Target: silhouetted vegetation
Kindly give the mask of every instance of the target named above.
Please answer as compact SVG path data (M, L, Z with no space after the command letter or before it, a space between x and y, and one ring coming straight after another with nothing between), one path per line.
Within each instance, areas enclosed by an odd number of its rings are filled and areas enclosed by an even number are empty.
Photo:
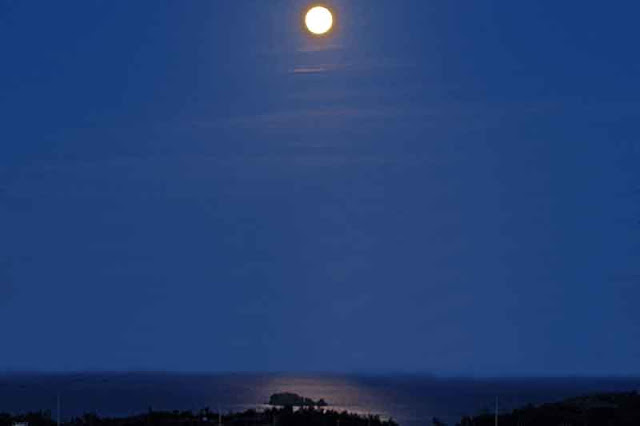
M262 426L398 426L394 420L383 420L378 416L365 416L316 408L312 406L298 409L289 406L284 408L274 408L259 412L255 410L223 415L213 412L206 408L198 412L184 411L154 411L150 409L144 414L118 418L104 417L91 413L63 422L61 426ZM529 405L508 413L500 414L498 418L500 426L640 426L640 396L637 392L623 393L599 394L569 399L561 402L544 404L537 406ZM31 426L57 426L49 411L41 411L19 415L0 414L0 426L12 426L16 423L27 423ZM495 417L492 413L487 412L481 415L462 418L458 426L495 426ZM433 426L447 426L439 419L434 417L432 421Z
M202 410L196 413L189 411L150 411L145 414L117 418L103 417L91 413L63 422L61 426L216 426L220 423L224 426L399 426L392 420L383 420L378 416L363 416L345 412L339 412L328 410L321 410L314 407L307 407L295 410L291 407L269 409L262 412L251 410L239 413L220 415L207 409ZM11 426L17 423L28 422L30 426L55 426L56 422L52 418L50 412L40 412L14 416L7 414L0 414L0 426Z
M530 405L498 416L499 426L640 426L640 395L636 392L629 393L617 393L599 394L569 399L561 402L543 404L539 406ZM487 413L473 417L466 417L461 420L460 426L495 426L495 415Z

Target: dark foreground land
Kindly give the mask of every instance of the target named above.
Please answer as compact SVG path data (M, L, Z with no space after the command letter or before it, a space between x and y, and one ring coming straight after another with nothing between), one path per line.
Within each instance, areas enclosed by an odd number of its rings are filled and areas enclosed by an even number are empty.
M362 416L349 413L306 407L296 410L287 407L270 409L260 413L251 409L242 413L229 414L221 416L206 409L196 413L189 411L151 411L140 415L118 418L101 418L94 414L88 414L62 423L63 426L216 426L220 424L227 426L399 426L392 420L383 420L377 416ZM499 426L640 426L640 395L636 392L599 394L569 399L561 402L544 404L537 406L530 405L498 416ZM0 426L12 426L17 423L27 423L31 426L55 426L56 422L52 417L50 412L38 412L21 415L0 414ZM477 416L462 418L458 426L495 426L495 413L485 413ZM433 426L445 426L435 417L433 421Z
M268 409L262 412L251 410L240 413L226 414L221 416L206 409L196 413L189 411L151 411L140 415L118 418L103 418L93 414L86 414L81 417L64 422L61 426L219 426L312 426L399 426L392 420L383 420L378 416L363 416L345 412L339 412L328 410L319 410L313 407L307 407L295 410L290 407ZM17 423L28 423L28 426L56 426L56 422L52 417L50 412L38 412L17 416L13 416L6 414L0 414L0 426L12 426Z
M599 394L569 399L555 403L550 403L537 406L530 405L498 416L499 426L640 426L640 395L636 392L618 393ZM495 414L487 413L473 417L465 417L460 421L460 426L495 426ZM441 423L434 419L434 425Z

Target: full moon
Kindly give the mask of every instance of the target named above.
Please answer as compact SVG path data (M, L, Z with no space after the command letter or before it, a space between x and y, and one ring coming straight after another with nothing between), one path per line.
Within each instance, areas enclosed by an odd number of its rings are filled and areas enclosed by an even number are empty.
M333 26L333 17L331 12L326 8L321 6L317 6L310 9L307 13L305 18L305 22L308 29L311 33L318 35L326 34Z

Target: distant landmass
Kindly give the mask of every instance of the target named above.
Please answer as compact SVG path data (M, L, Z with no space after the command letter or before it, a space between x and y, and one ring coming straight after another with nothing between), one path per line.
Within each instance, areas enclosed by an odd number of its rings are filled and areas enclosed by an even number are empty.
M316 401L312 399L301 396L295 393L283 392L285 393L278 393L272 394L269 400L269 405L287 407L325 407L329 404L323 399Z

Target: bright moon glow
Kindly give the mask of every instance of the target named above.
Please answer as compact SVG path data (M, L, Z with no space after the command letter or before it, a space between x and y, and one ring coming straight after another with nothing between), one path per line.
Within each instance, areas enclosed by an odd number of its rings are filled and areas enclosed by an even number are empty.
M311 8L306 15L305 22L307 27L310 32L317 35L321 35L326 33L332 28L333 24L333 17L330 11L324 7L319 6Z

